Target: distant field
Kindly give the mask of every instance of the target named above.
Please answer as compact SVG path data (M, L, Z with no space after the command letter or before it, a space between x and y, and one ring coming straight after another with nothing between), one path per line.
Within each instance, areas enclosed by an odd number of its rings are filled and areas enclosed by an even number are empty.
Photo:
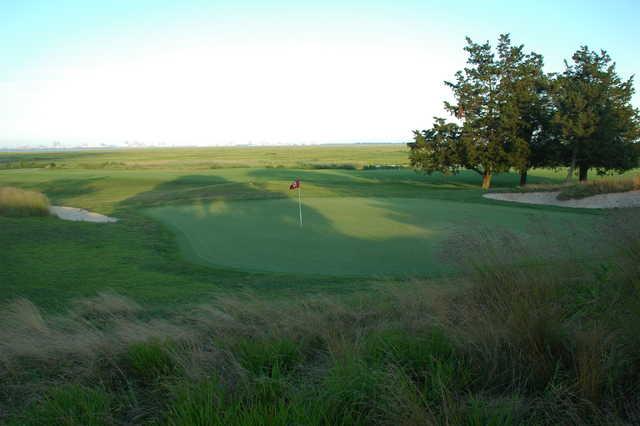
M449 270L440 253L449 246L452 236L499 229L533 237L544 250L545 236L535 237L537 225L564 232L592 233L603 213L501 203L483 199L477 174L468 171L455 176L425 175L406 169L367 166L407 164L405 148L396 144L341 147L170 149L14 154L0 154L0 163L12 166L0 171L0 185L42 191L54 204L84 208L121 218L116 224L71 223L52 218L0 218L0 301L24 296L45 307L56 309L76 297L91 296L107 288L159 307L195 302L223 291L251 288L267 295L319 292L343 293L385 284L385 275L410 275L429 280ZM305 222L302 232L297 226L296 194L287 187L296 176L302 180ZM535 170L530 173L531 184L560 183L564 171ZM517 174L499 174L492 181L496 188L513 188L518 182ZM219 168L221 160L228 161L231 167Z
M407 147L403 144L363 144L359 145L337 145L270 147L232 147L127 149L111 150L86 150L70 152L30 152L0 153L0 169L7 168L32 167L101 169L152 168L205 169L215 168L247 167L332 168L361 168L373 165L408 165Z

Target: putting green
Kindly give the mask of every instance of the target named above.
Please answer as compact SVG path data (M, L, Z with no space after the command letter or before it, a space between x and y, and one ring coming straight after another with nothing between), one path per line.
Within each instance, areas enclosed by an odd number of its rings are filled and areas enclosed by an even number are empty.
M429 199L399 198L346 198L308 198L303 201L303 226L299 227L297 199L234 201L218 201L194 205L160 207L146 210L150 216L165 223L177 233L182 252L192 261L209 265L253 271L262 271L338 275L437 275L452 270L452 265L443 256L444 242L456 234L464 237L476 235L480 230L501 228L519 233L530 239L544 243L544 236L535 235L541 225L562 233L570 222L573 226L588 226L595 220L593 216L580 213L479 203L452 202Z

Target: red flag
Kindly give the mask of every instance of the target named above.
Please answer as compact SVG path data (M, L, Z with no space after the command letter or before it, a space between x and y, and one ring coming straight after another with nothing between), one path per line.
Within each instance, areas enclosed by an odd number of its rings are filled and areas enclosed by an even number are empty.
M290 190L292 190L300 188L300 180L297 178L289 187Z

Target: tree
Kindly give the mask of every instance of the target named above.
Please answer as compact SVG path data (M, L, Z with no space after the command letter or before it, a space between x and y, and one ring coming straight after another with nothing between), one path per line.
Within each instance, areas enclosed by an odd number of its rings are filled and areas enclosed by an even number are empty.
M455 123L447 123L443 118L436 118L431 129L420 131L414 131L414 142L408 144L411 149L409 160L412 167L420 169L428 173L439 172L445 174L455 174L465 165L465 157L464 146L461 142L461 128Z
M467 38L467 42L468 66L456 73L454 82L444 82L452 89L455 103L445 102L445 109L461 121L461 125L447 123L441 118L436 118L434 126L431 130L414 132L414 143L408 145L412 148L411 161L414 166L429 173L443 170L454 173L463 168L475 171L483 177L482 184L483 189L489 189L493 173L508 171L512 167L525 171L531 166L529 145L542 138L542 123L546 118L545 99L541 94L546 88L542 57L534 53L524 54L522 46L512 46L509 36L505 34L500 36L496 55L489 43L478 44Z
M526 143L526 152L518 152L513 157L512 166L520 172L520 186L526 185L528 170L533 167L542 167L555 166L559 165L558 145L556 135L551 120L553 116L553 106L550 95L551 79L543 70L544 62L543 56L533 52L525 54L523 45L513 46L508 35L501 35L498 46L500 77L499 95L502 101L500 108L500 118L505 136L509 135L520 142Z
M587 181L589 168L595 168L598 174L604 174L615 171L622 172L638 166L638 139L640 135L639 112L631 106L631 101L634 91L632 77L624 82L617 74L614 64L606 51L594 52L583 46L572 55L573 64L565 63L565 71L558 78L554 93L555 113L554 122L560 130L564 149L563 163L569 167L567 179L572 178L575 168L579 168L579 181Z

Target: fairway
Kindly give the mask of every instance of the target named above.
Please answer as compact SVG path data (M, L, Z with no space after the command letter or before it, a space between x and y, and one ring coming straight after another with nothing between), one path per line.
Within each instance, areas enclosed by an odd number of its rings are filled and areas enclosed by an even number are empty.
M177 235L181 250L188 259L196 263L242 270L331 275L423 275L436 276L451 271L458 259L448 259L444 249L450 245L448 240L472 237L487 229L515 232L527 240L533 248L544 242L538 230L542 227L558 235L569 234L572 225L588 226L594 216L561 211L544 211L495 205L481 205L476 203L450 202L432 199L410 198L317 197L303 199L304 226L299 227L297 199L231 201L216 201L189 205L160 207L145 210L150 216L168 225Z

